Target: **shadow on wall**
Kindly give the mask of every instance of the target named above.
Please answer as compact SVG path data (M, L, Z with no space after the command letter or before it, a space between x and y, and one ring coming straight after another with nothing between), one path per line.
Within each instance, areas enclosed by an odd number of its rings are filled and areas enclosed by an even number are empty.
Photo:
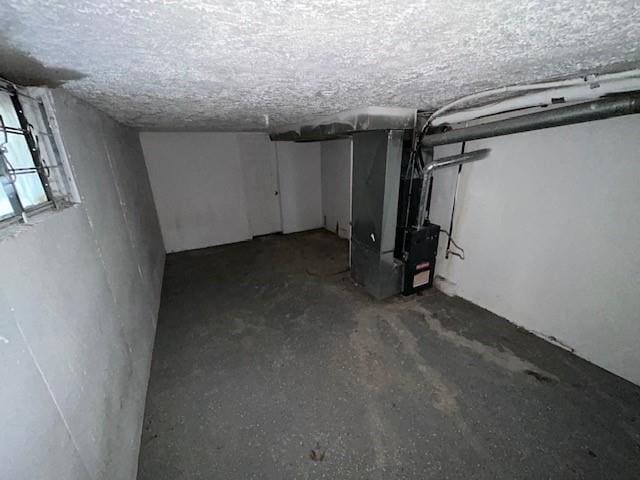
M48 67L29 54L24 52L12 45L10 41L6 36L0 35L0 77L19 85L26 86L47 86L53 88L58 87L68 81L81 79L87 77L83 73L64 68Z
M342 238L349 238L349 231L347 227L340 225L339 221L336 221L335 227L327 224L327 217L328 216L324 215L324 227L325 229L334 233L338 236Z

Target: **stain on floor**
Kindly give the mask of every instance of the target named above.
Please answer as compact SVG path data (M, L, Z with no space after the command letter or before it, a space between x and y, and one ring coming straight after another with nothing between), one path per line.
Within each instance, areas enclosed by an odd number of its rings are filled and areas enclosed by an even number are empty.
M235 479L567 479L640 478L640 388L605 371L471 303L431 290L423 295L375 301L349 280L347 243L328 232L316 231L284 236L274 235L236 244L176 254L168 256L140 451L139 480Z

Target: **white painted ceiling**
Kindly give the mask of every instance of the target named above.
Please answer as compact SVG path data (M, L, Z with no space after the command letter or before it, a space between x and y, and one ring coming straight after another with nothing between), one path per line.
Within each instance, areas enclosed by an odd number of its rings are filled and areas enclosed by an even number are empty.
M433 108L461 95L494 86L566 76L587 71L619 70L640 64L640 4L639 0L452 0L447 1L313 0L1 0L0 72L9 77L45 76L50 81L72 78L63 87L126 124L148 129L264 130L267 114L272 127L295 122L310 116L372 105Z

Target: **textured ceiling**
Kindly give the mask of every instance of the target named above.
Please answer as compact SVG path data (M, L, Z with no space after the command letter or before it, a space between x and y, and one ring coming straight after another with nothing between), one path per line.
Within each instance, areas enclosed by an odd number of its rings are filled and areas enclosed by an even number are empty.
M493 86L565 76L579 72L619 69L640 64L640 2L636 0L451 0L447 1L351 0L145 0L1 0L0 72L10 78L54 83L66 80L65 88L126 124L153 129L265 130L265 118L275 127L314 115L367 106L436 107L455 97Z

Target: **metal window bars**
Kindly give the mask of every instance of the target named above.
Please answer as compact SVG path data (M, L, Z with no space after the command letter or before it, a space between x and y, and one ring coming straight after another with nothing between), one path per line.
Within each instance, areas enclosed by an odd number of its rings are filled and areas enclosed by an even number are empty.
M38 134L53 137L51 132L39 132L35 135L33 126L26 118L16 89L7 89L19 122L21 127L8 126L0 113L0 187L4 192L14 213L0 217L0 220L5 221L17 217L27 222L26 214L40 209L44 206L58 206L50 184L51 168L61 168L63 164L57 163L49 166L42 156ZM37 174L45 194L46 200L40 204L26 207L21 200L16 185L17 175L32 175ZM9 141L8 134L23 135L32 159L33 166L15 168L9 158L7 145Z

